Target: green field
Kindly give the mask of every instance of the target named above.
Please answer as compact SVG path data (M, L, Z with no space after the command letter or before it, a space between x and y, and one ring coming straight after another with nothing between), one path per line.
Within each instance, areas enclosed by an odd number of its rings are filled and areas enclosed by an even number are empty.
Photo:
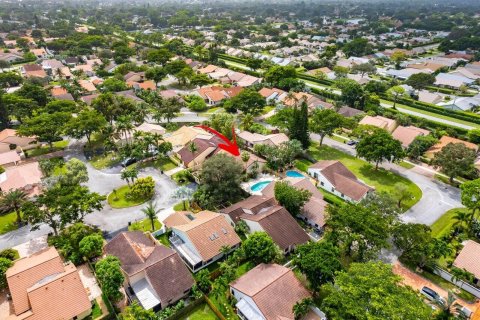
M111 207L114 208L123 208L135 206L139 205L149 200L150 199L134 199L134 200L126 198L126 194L129 192L130 188L128 185L126 185L116 189L116 192L113 192L109 194L107 200Z
M384 191L390 193L394 193L399 183L407 186L413 197L403 203L402 208L405 211L418 202L422 196L422 192L419 187L409 180L396 174L381 168L375 171L375 167L369 163L361 159L352 156L330 147L326 146L319 147L317 143L314 143L309 149L309 154L317 160L339 160L361 180L368 185L372 186L378 191ZM305 163L300 163L302 167Z

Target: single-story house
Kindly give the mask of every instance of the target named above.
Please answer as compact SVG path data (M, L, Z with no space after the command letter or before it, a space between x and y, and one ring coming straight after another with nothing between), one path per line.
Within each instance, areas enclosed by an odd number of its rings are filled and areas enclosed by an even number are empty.
M37 77L38 78L45 78L48 76L44 69L43 69L41 65L35 64L26 64L21 67L21 72L24 77L29 78Z
M318 108L321 109L332 109L333 105L332 104L322 100L319 98L311 94L303 92L294 93L294 97L292 98L287 96L283 99L282 103L288 107L292 107L296 105L300 105L304 100L307 104L309 111L312 111Z
M480 280L480 243L476 242L472 240L467 240L464 244L462 249L454 261L452 265L460 269L464 269L469 272L475 276L475 283L478 284Z
M430 132L429 130L423 129L413 126L398 126L392 134L393 138L394 138L398 140L402 143L403 148L408 148L409 146L414 140L417 136L424 136L429 134Z
M359 114L362 114L363 112L363 111L347 106L343 106L336 112L339 114L345 117L353 117Z
M441 103L439 103L439 107L440 105L446 109L448 109L456 111L469 111L476 108L480 107L480 94L475 95L477 96L469 97L459 97L449 101Z
M259 94L263 96L266 100L268 105L269 104L275 104L281 102L287 96L286 92L280 89L274 88L267 88L265 87L260 90L259 89Z
M10 150L15 149L18 151L27 150L33 148L37 146L37 141L35 137L30 137L18 136L16 130L12 129L5 129L0 132L0 153L12 151Z
M205 160L209 157L219 152L221 149L217 148L219 144L223 143L223 140L222 140L216 136L211 136L213 137L207 139L201 138L197 138L193 140L188 144L175 153L176 155L181 162L184 167L190 169L195 170L199 169ZM189 144L195 144L195 150L193 153Z
M238 133L237 137L243 141L248 148L252 148L258 144L263 144L275 146L278 146L285 142L289 142L289 138L283 133L279 133L266 135L245 131L241 131L243 132Z
M437 93L433 93L428 91L429 90L420 90L418 93L418 100L422 102L433 104L435 104L439 103L443 101L443 96Z
M172 235L169 239L173 249L177 251L188 267L192 272L196 272L214 262L222 258L224 254L221 249L227 247L233 250L240 246L241 240L235 232L234 228L230 225L223 215L210 211L202 211L196 214L191 213L188 217L190 221L188 223L171 227Z
M61 258L57 250L53 246L27 257L15 261L13 266L6 271L6 278L10 292L15 316L11 315L10 319L40 320L53 319L83 319L90 315L92 306L85 288L76 267L70 262L65 263Z
M470 142L447 136L442 136L437 143L428 150L426 151L425 156L428 158L433 158L435 154L436 153L440 151L447 145L451 143L455 144L458 143L464 144L466 147L471 149L475 151L476 153L478 150L478 145L475 144Z
M205 87L198 89L195 93L204 99L209 106L214 106L220 104L223 100L234 97L240 93L244 88L239 86L227 88L216 86L212 86L210 87Z
M90 94L96 92L97 90L97 89L94 84L90 81L89 80L85 80L81 79L82 80L78 80L78 82L81 87L84 91L85 92Z
M286 267L276 264L266 264L262 263L257 266L230 284L230 291L236 300L236 307L237 313L241 319L251 320L266 319L264 320L294 319L293 306L299 301L312 296L296 277L292 270Z
M194 283L192 276L176 251L158 243L158 241L149 234L146 234L140 231L130 231L117 234L112 240L105 245L104 250L105 254L118 257L121 263L121 267L126 279L125 280L128 294L137 299L142 307L148 310L151 309L157 311L175 303L181 299L188 295Z
M11 150L6 152L0 153L0 164L1 166L8 165L16 165L21 161L21 157L19 153L15 150Z
M323 160L325 161L320 161L312 165L308 168L308 174L319 182L321 188L338 196L341 198L351 202L358 202L365 198L373 189L373 188L363 183L344 165L340 161L332 160Z
M35 162L26 163L21 165L6 168L4 173L0 174L0 191L5 192L12 190L21 189L27 193L30 196L38 195L40 193L41 183L41 179L43 175L41 169L40 171L39 163L35 161Z
M441 73L436 76L435 86L436 85L442 87L444 87L454 89L458 89L462 86L465 85L467 86L472 84L476 81L472 79L470 79L462 75L454 74Z
M359 122L359 125L369 125L377 127L385 130L391 133L395 130L398 124L395 120L380 116L376 116L374 117L367 115Z
M209 139L213 137L213 135L207 132L200 128L189 126L183 126L175 131L171 133L165 134L164 138L166 142L170 142L172 144L174 152L178 151L197 138Z

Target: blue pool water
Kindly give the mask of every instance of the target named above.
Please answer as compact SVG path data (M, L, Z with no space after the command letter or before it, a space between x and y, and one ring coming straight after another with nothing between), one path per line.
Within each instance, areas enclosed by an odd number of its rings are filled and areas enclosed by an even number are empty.
M302 178L305 176L300 173L296 171L292 170L289 171L287 171L286 174L287 177Z
M251 191L258 192L262 191L266 186L272 182L271 180L267 180L267 181L258 182L251 186Z

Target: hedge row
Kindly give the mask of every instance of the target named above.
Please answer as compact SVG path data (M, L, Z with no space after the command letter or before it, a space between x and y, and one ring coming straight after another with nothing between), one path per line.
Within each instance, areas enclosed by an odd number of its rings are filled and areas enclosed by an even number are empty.
M472 97L476 95L473 93L458 93L454 90L447 88L436 87L432 86L428 86L427 89L431 91L436 91L445 94L461 96L466 97Z
M243 58L231 56L230 55L218 53L218 57L223 59L228 60L235 62L241 63L242 64L246 64L247 62L247 60Z
M320 95L326 98L334 100L340 100L341 96L335 93L325 90L323 90L315 88L310 88L310 91L318 95Z
M473 113L466 112L462 111L457 111L446 109L440 106L435 105L417 101L409 99L404 99L400 98L402 99L398 99L398 103L399 103L418 109L442 115L461 120L478 124L480 124L480 115ZM380 94L381 98L391 101L389 97L384 94Z
M305 74L301 73L296 76L301 79L310 81L321 84L329 86L333 85L334 82L332 80L324 79L319 79L313 76L312 76Z

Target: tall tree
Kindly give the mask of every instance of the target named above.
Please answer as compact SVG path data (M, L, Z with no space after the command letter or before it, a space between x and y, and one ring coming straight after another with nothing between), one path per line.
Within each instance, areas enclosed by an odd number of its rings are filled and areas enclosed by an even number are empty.
M260 114L263 110L266 104L265 98L256 91L252 89L244 89L237 95L231 99L231 110L238 110L246 114L251 114L255 116Z
M322 302L321 308L327 315L329 319L336 320L346 319L359 320L405 319L406 320L423 320L432 319L432 311L431 307L424 303L418 295L411 288L401 284L401 277L392 272L392 267L381 262L370 262L366 263L352 263L348 271L340 272L335 278L335 284L326 284L323 288L326 295Z
M473 171L473 166L475 159L475 151L467 147L461 143L449 143L438 152L434 156L432 163L435 168L440 168L442 172L449 176L450 183L453 183L455 177L460 175L469 173Z
M246 259L250 259L256 263L270 263L278 259L281 254L281 251L268 234L264 232L253 232L242 244L242 250L244 251Z
M335 130L343 126L345 122L344 117L333 110L329 109L325 109L321 110L318 109L314 111L311 119L310 126L311 131L320 135L320 146L323 144L323 140L325 136L333 134Z
M180 112L182 106L179 100L175 97L164 99L158 95L158 98L153 102L154 112L153 116L157 121L161 121L162 119L166 119L168 124L174 118L178 112Z
M341 98L344 103L353 108L362 110L364 108L366 95L361 85L351 79L343 78L336 81L335 84L342 92Z
M400 98L405 97L406 93L405 89L403 87L399 86L393 86L395 87L391 87L388 91L387 89L387 94L391 97L392 97L394 101L393 108L394 110L396 107L396 105L399 99Z
M407 224L400 224L393 229L393 242L398 249L402 250L402 259L407 262L422 267L429 261L431 254L431 243L432 245L431 230L427 225L409 223Z
M425 88L426 87L433 85L435 81L435 75L433 74L426 73L420 72L422 73L417 73L412 75L406 80L406 84L409 85L415 89L420 90Z
M37 136L40 141L44 141L48 143L51 149L53 149L53 142L56 141L61 140L61 134L64 132L66 124L69 122L72 117L71 114L63 112L56 112L51 114L45 113L41 113L31 118L25 120L23 124L18 128L18 134L22 136Z
M96 263L95 267L95 271L103 292L106 296L114 301L120 300L123 296L119 289L123 286L124 278L121 268L120 260L114 256L109 255Z
M377 129L370 134L361 139L356 148L358 157L359 156L370 162L374 162L376 171L378 168L380 163L384 161L395 162L400 161L404 156L404 152L400 141L393 138L392 135L385 130L381 129Z
M464 206L468 208L471 212L470 219L468 222L470 229L473 225L477 216L480 211L480 179L476 179L474 180L465 182L460 185L461 193L461 201Z
M146 207L141 209L141 210L149 220L150 220L152 229L151 230L152 232L155 231L155 221L157 218L158 213L162 210L161 209L157 209L156 203L149 201L149 202Z
M100 132L107 124L106 120L102 114L95 110L85 110L80 112L77 117L72 118L68 124L66 130L67 134L71 136L78 139L86 137L89 145L91 145L91 140L92 134Z
M308 107L305 99L301 104L300 109L295 103L293 114L293 118L290 124L289 133L290 138L300 141L303 149L308 149L310 142L308 123Z

